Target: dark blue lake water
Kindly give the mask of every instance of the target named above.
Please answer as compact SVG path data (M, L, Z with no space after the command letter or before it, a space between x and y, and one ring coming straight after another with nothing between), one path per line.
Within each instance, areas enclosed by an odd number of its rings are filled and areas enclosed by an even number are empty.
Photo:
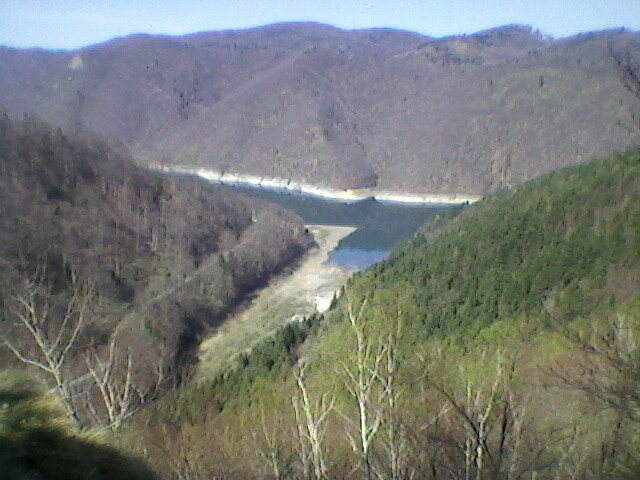
M264 199L281 205L299 214L307 224L320 224L353 226L359 228L354 233L342 240L339 246L330 255L330 262L358 270L363 269L385 258L398 243L408 239L430 218L440 213L462 208L449 205L388 203L370 200L348 203L283 191L243 186L225 187L249 197Z

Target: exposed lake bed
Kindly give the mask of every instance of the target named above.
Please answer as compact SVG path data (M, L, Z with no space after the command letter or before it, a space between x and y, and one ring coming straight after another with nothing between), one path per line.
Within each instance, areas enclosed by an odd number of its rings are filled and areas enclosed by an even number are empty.
M374 188L352 188L340 189L328 186L321 186L284 178L233 173L200 167L192 167L177 165L163 165L151 164L150 168L166 172L195 175L199 176L211 182L232 185L262 188L318 197L329 200L352 202L367 200L375 200L383 202L418 204L445 204L456 205L477 202L482 196L462 193L423 193L407 192Z
M356 201L347 201L287 190L237 183L221 185L244 196L269 201L297 213L305 221L305 225L313 235L316 243L292 268L272 279L267 286L259 290L241 306L209 337L200 345L200 377L205 378L218 373L239 353L248 351L261 339L276 331L279 327L298 318L327 310L334 296L353 273L385 259L394 247L409 238L432 217L462 209L460 204L384 202L369 198Z
M268 285L261 289L243 305L238 308L234 314L209 337L202 342L199 354L201 379L217 373L234 358L241 353L249 350L261 339L277 330L281 326L298 318L328 309L335 294L351 275L353 271L339 265L328 263L329 254L341 240L355 231L353 227L326 225L306 225L316 240L316 246L312 247L298 262L293 269L272 278Z

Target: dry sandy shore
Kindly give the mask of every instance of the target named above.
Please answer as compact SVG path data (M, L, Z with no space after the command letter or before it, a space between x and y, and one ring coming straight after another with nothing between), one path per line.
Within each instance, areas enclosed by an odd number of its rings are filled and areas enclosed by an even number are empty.
M428 194L412 193L364 188L360 189L350 189L342 190L329 187L302 183L284 178L240 174L225 172L203 168L172 165L174 166L151 164L150 168L167 172L193 174L215 183L234 185L247 185L255 187L289 191L330 199L349 202L372 199L384 202L401 203L434 204L456 204L472 203L480 200L481 196L476 195L439 193L435 194Z
M313 234L318 245L307 252L292 273L278 275L250 301L229 318L214 334L202 342L199 353L200 365L198 374L199 378L206 378L218 372L240 353L250 350L258 341L274 331L280 326L302 316L327 309L335 292L346 282L352 272L346 269L325 263L331 250L335 248L341 240L356 230L352 227L320 225L306 225Z

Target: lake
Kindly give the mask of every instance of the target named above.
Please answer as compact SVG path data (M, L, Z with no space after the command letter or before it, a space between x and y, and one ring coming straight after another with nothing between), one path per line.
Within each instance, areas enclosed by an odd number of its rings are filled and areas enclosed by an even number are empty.
M343 225L357 227L356 231L341 241L338 247L331 252L329 262L351 269L360 270L384 259L397 244L408 239L430 218L440 213L458 210L463 207L456 205L430 204L410 204L381 202L371 199L348 203L302 194L279 190L237 185L239 186L224 186L248 197L263 199L280 205L299 214L307 224Z

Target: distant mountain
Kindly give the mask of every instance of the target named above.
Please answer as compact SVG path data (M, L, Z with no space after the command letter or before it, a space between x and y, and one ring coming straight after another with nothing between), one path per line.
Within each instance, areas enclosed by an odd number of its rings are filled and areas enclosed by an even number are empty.
M640 47L640 34L621 30L590 33L556 41L524 26L506 26L473 34L436 39L389 28L347 31L320 24L279 24L245 30L200 33L179 37L136 35L73 51L0 49L0 106L17 115L31 111L50 123L80 131L92 131L125 142L142 163L200 166L230 172L283 177L336 187L374 187L426 193L481 193L513 185L547 171L631 146L639 141L640 102L624 76L624 71L635 75Z

